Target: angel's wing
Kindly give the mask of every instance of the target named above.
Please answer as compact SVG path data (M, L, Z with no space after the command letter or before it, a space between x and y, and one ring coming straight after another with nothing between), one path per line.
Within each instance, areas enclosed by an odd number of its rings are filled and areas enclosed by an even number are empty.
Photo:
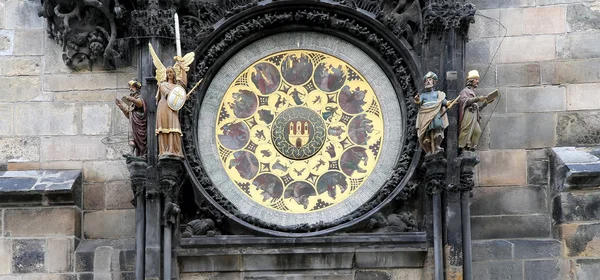
M150 53L152 57L154 66L156 67L156 78L158 83L162 83L161 82L166 80L166 68L162 63L155 52L151 44L149 42L149 47Z
M195 53L193 52L189 52L191 53L188 53L180 60L184 71L187 72L189 71L189 64L190 66L193 62L195 58ZM182 73L180 73L180 68L178 67L173 67L175 70L177 79L181 81L181 77Z

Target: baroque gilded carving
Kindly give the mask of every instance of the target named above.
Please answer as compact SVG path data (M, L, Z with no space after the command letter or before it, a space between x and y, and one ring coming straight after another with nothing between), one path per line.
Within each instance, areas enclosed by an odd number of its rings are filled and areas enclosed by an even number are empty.
M378 30L374 30L362 25L351 19L325 11L314 9L303 9L283 12L272 12L249 18L232 27L214 42L205 52L199 53L195 69L192 75L194 80L198 80L206 74L209 68L215 64L218 57L224 54L229 48L250 35L280 26L296 23L326 28L349 35L368 44L382 57L392 70L403 91L407 93L415 93L416 85L412 78L409 68L399 52L390 45L381 35ZM405 103L407 120L405 141L403 151L392 174L380 191L374 198L350 214L333 222L316 224L305 224L286 227L268 223L241 213L235 206L225 199L218 189L211 182L202 165L194 144L193 121L195 112L199 109L200 103L194 95L181 111L182 118L182 129L184 133L184 142L186 157L192 171L201 187L213 198L218 205L241 220L260 228L284 232L300 233L305 232L312 232L329 228L357 219L370 211L380 204L390 196L410 171L417 148L415 124L417 112L416 107L412 102L412 98L407 94L401 102ZM205 210L220 217L216 217L217 222L222 216L214 206L205 204Z

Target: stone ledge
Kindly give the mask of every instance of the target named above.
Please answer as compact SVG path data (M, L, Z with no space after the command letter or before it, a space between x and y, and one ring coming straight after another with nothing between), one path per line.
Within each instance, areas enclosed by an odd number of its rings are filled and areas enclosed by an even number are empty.
M19 206L75 205L81 207L82 174L81 170L31 170L27 171L8 171L0 172L0 206L4 207Z
M182 248L176 250L182 273L232 271L260 271L313 270L333 270L359 268L423 268L427 249L425 233L403 233L394 235L368 234L353 234L334 236L302 238L283 238L240 236L226 236L183 238L180 244Z
M590 188L596 188L600 186L600 147L558 147L551 149L553 154L552 165L552 175L551 184L555 192L565 191Z

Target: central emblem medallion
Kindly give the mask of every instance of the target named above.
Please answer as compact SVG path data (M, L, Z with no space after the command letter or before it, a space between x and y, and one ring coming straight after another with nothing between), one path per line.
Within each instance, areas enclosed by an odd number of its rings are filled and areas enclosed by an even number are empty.
M326 130L325 123L321 117L314 111L305 107L292 107L280 113L274 121L272 131L272 140L276 149L285 157L295 160L301 160L309 158L319 152L326 139Z

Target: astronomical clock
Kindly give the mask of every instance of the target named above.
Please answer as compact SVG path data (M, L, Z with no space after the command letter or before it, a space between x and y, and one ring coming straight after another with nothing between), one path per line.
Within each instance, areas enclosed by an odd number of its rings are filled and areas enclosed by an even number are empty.
M296 10L290 14L279 14L267 17L258 15L254 19L221 28L223 33L215 32L196 49L197 59L190 72L192 79L204 78L197 92L181 111L187 169L202 208L222 222L247 228L254 232L279 236L319 235L349 227L364 222L395 199L410 179L418 161L415 137L415 109L411 99L417 87L414 80L418 73L407 45L393 45L378 31L355 21L332 17L323 23L308 11ZM286 31L277 27L285 21L310 22L310 28L295 26ZM326 32L318 25L331 26L336 23L341 25Z

